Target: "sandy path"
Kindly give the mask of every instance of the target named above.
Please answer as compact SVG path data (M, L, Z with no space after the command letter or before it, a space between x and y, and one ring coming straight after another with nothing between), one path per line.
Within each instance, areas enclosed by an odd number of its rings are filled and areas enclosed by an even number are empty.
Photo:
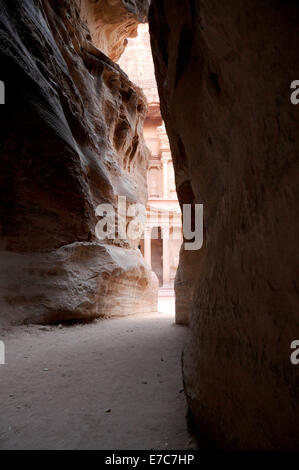
M47 332L35 327L21 327L0 338L6 342L6 365L0 365L0 449L9 449L184 449L188 448L188 437L185 419L186 409L180 369L181 351L188 333L186 328L174 325L173 316L157 314L101 321L91 324L60 328L52 326Z

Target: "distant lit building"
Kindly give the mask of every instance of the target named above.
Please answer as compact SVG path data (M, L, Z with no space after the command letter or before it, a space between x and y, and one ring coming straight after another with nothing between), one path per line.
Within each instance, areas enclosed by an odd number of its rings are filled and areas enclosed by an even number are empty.
M179 253L182 241L181 213L177 197L174 172L169 142L160 110L159 97L154 72L154 66L151 51L148 25L140 25L138 31L138 38L130 39L126 50L119 63L132 81L143 89L149 104L149 109L144 128L144 136L151 153L148 175L148 189L149 195L147 211L148 215L145 239L140 246L146 260L158 277L161 287L168 289L173 287L174 280L179 261Z

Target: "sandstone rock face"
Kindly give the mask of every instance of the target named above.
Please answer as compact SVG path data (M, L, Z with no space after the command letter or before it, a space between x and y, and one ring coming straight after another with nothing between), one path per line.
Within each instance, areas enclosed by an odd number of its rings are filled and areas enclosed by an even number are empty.
M299 447L297 425L299 416L298 387L299 369L290 363L290 343L299 336L298 297L298 266L295 256L298 230L295 191L298 172L295 167L299 108L290 103L290 83L299 77L296 37L298 8L294 2L249 2L212 0L153 0L150 15L150 29L163 115L171 142L179 198L181 203L190 202L203 203L205 218L205 244L201 251L182 255L178 276L182 289L176 293L189 299L191 340L184 353L183 367L186 395L198 429L220 447L251 448L280 448Z
M77 318L87 318L103 315L139 313L156 310L157 280L145 265L136 240L97 240L94 229L99 220L95 212L98 204L107 203L116 208L118 196L126 196L128 205L137 202L146 204L147 196L146 177L149 153L143 138L143 123L147 110L146 100L141 90L135 86L114 62L91 43L88 28L80 18L79 4L75 2L26 0L10 2L0 0L0 25L1 77L6 89L6 105L1 107L0 173L1 183L1 304L0 317L1 325L7 323L60 321Z
M137 32L138 24L147 20L147 14L150 0L77 0L80 7L81 16L88 24L94 44L107 55L115 61L118 61L125 49L127 44L127 38L137 37Z

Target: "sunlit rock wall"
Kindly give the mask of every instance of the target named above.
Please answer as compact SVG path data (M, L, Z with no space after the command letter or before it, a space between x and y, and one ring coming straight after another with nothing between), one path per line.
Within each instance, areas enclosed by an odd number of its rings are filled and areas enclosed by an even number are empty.
M101 242L95 237L95 227L99 220L94 211L100 203L109 203L116 209L118 196L126 196L128 204L139 202L146 204L147 196L146 176L148 163L148 152L143 137L143 123L147 110L146 100L143 94L110 58L92 44L87 26L80 18L80 4L72 1L41 1L26 0L9 2L0 0L0 78L6 86L6 104L0 107L1 248L1 298L0 323L45 322L155 311L157 281L145 265L136 240L105 240Z
M137 33L138 24L147 21L147 16L150 0L76 0L80 7L80 12L81 16L87 23L91 33L94 44L106 54L115 61L118 61L125 49L129 38L136 37Z
M293 1L273 2L227 0L153 0L150 16L150 29L163 115L171 142L179 198L181 203L203 203L205 220L205 247L197 252L182 252L179 272L180 288L176 293L186 300L182 316L190 315L191 340L184 352L183 369L186 394L197 428L219 447L252 448L287 448L299 446L298 432L299 408L298 396L299 368L290 363L291 341L299 339L297 246L298 240L298 168L296 161L298 154L298 107L290 102L290 83L299 78L298 45L298 3Z

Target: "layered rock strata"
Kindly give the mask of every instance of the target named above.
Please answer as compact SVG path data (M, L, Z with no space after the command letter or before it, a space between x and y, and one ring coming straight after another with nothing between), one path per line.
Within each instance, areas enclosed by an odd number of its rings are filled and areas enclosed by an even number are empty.
M0 108L1 188L1 323L47 322L154 311L156 307L157 280L145 264L138 247L138 241L129 239L98 240L94 231L99 219L96 215L97 206L103 203L110 204L117 210L118 196L126 197L127 205L138 203L146 204L147 196L146 174L148 163L148 153L143 136L143 122L147 112L146 100L141 90L133 85L111 58L92 43L90 33L81 13L81 2L17 0L12 2L0 0L0 30L1 80L5 83L6 103Z

